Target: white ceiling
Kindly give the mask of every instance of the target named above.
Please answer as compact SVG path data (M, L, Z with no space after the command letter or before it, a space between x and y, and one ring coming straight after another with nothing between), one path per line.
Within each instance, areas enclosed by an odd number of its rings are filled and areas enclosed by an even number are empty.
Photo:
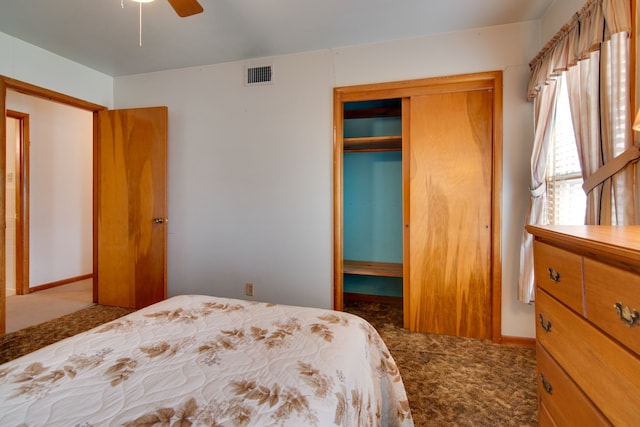
M0 31L112 76L117 76L240 60L405 38L540 19L554 0L199 0L205 11L201 14L185 18L178 17L166 0L156 0L142 5L142 46L139 46L139 4L129 0L0 0Z

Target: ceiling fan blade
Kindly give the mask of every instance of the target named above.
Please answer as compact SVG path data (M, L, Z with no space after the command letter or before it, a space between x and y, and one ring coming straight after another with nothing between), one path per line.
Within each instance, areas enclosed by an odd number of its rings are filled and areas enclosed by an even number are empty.
M180 17L186 17L197 14L203 12L203 7L199 4L197 0L168 0L171 5L176 12Z

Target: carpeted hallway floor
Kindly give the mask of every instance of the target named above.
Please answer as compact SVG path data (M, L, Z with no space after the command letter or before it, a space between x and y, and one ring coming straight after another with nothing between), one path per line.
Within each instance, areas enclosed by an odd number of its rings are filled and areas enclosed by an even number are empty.
M93 279L86 279L23 295L14 295L6 297L6 333L14 332L88 307L93 305Z
M344 310L365 318L378 330L398 364L408 395L416 426L537 426L535 360L534 349L498 345L485 341L430 334L414 333L402 329L402 313L400 307L378 304L353 302L347 305ZM0 364L43 346L91 328L126 314L133 310L101 306L93 306L74 313L0 337Z

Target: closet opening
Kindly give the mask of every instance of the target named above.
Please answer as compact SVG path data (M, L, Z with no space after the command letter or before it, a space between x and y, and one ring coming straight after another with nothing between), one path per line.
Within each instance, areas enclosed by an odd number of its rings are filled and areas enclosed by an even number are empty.
M345 301L354 300L368 301L403 305L403 267L402 134L402 99L390 99L344 102L343 107L343 248L343 296Z
M401 304L404 327L410 330L501 341L501 232L502 72L497 71L334 88L334 309L343 311L346 300L352 299ZM387 303L390 311L396 307Z

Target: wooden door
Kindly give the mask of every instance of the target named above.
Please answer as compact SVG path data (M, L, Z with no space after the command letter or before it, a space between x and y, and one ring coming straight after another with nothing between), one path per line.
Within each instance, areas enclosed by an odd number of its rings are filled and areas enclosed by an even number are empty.
M140 308L166 298L166 292L167 190L167 133L168 111L167 107L156 107L111 111L105 110L98 112L97 183L97 240L96 245L98 296L98 304L136 308Z
M492 328L491 268L492 250L492 179L493 91L484 89L465 91L440 92L410 97L409 233L409 330L479 338L491 338Z

